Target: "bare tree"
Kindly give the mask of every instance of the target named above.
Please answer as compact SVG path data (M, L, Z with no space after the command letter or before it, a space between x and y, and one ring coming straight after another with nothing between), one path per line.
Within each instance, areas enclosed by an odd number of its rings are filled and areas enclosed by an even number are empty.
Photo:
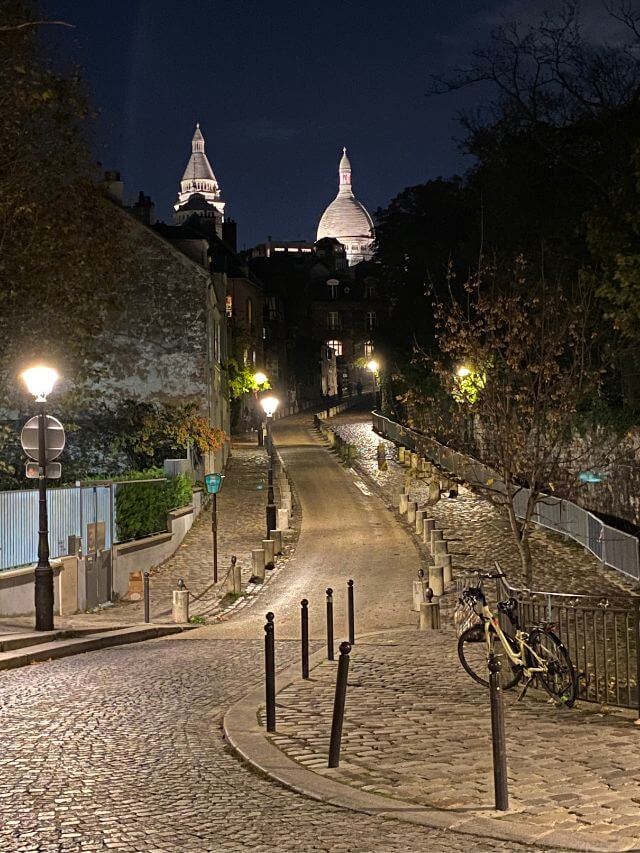
M473 486L499 509L507 519L519 551L525 578L532 583L533 570L529 540L536 503L555 491L568 496L579 486L579 474L585 467L606 465L620 437L590 424L589 413L600 396L605 376L606 356L600 351L598 337L593 327L592 293L582 286L569 298L561 287L533 278L521 257L510 271L483 266L457 294L451 286L446 298L435 298L434 307L438 325L437 335L441 356L432 364L450 401L449 423L474 420L482 460L497 473L488 477L480 465Z

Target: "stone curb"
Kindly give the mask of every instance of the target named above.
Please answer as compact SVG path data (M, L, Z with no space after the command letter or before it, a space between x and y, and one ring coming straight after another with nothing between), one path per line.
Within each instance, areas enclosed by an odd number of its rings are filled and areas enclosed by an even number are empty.
M56 641L28 647L20 650L0 653L0 670L5 670L102 649L115 646L145 641L183 632L199 626L193 625L157 625L137 626L95 633L88 637Z
M299 794L336 807L389 819L394 819L439 830L447 830L491 840L533 845L542 845L567 851L588 851L592 853L631 853L639 849L635 843L608 845L605 839L588 839L566 830L537 830L518 821L518 812L513 812L513 819L497 816L504 814L487 809L495 817L431 808L366 792L318 774L296 762L269 741L265 728L258 723L258 711L265 703L263 686L254 689L229 708L223 719L223 728L226 741L238 756L260 773ZM301 680L298 664L276 673L276 696L291 684ZM326 660L324 648L310 655L310 671ZM406 628L371 633L357 638L360 643L368 637L383 636Z

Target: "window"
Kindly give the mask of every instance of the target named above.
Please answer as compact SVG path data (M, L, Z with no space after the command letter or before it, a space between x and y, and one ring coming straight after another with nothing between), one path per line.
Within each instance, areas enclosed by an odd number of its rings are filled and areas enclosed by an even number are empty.
M230 318L233 314L233 299L231 295L226 295L226 316Z
M327 328L331 330L337 330L341 328L340 321L340 317L339 312L335 311L331 311L327 313Z
M371 359L373 355L374 347L372 341L364 341L364 357L367 359Z
M365 298L376 298L376 292L377 288L375 283L365 283Z
M272 321L277 318L277 296L267 296L267 314L268 320Z
M341 357L343 353L342 341L337 339L327 340L327 346L331 348L335 353L336 357Z
M372 311L368 311L365 316L365 325L367 330L373 330L376 326L377 323L376 312Z
M250 327L253 325L253 307L252 300L248 297L246 305L246 312L247 322Z
M339 281L335 279L328 279L327 282L328 294L330 300L334 300L338 298L338 291Z

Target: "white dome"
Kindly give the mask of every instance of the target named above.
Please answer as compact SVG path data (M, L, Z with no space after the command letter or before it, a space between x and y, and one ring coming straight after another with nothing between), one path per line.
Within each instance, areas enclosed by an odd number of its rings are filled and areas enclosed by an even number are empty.
M372 257L372 247L375 234L373 222L366 208L357 200L352 191L351 166L344 148L339 167L339 190L336 197L325 210L320 220L317 231L317 240L328 237L336 239L345 245L347 256L350 264Z

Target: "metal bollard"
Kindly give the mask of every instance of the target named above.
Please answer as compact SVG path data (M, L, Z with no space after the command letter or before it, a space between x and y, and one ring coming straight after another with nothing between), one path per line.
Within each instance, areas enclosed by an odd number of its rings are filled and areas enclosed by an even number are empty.
M334 768L339 766L343 722L346 697L347 681L349 665L349 654L351 650L350 644L343 641L340 645L340 655L338 666L331 733L328 764L328 768Z
M355 614L354 603L354 581L349 579L348 584L348 624L349 642L352 647L355 643L355 619L354 612Z
M500 683L500 662L492 652L488 659L491 711L492 746L493 754L495 801L496 810L508 811L508 789L504 711L503 695Z
M271 531L278 527L277 520L277 508L274 502L272 501L267 503L266 508L266 518L267 538L270 538Z
M275 654L274 631L274 615L271 611L266 614L265 637L265 675L267 732L272 733L276 731L275 685Z
M333 592L332 588L327 588L326 593L326 612L327 634L327 654L328 660L333 661L334 659L334 639L333 616Z
M145 571L143 575L143 587L144 609L144 622L149 624L150 620L150 575L148 571Z
M308 624L308 599L302 599L301 604L301 652L302 674L303 679L309 679L309 647Z

